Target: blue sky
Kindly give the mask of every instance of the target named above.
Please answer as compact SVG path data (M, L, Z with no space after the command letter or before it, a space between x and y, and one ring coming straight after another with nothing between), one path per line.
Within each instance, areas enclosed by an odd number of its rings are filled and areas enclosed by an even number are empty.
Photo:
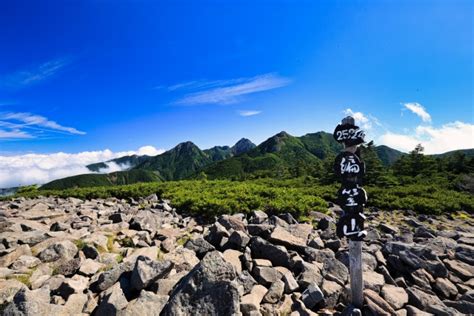
M0 15L0 155L49 154L59 152L76 153L109 149L113 152L135 151L140 147L168 149L180 142L190 140L202 148L234 143L243 136L257 143L282 130L297 136L322 130L331 132L344 113L353 113L374 140L406 151L421 141L430 153L473 147L473 86L473 1L37 1L20 1L1 1Z

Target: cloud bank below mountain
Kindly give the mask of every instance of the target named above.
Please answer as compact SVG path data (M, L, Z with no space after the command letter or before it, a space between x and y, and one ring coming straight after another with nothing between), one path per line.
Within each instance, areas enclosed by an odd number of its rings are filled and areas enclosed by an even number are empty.
M0 156L0 188L4 188L35 184L43 184L56 179L87 173L92 173L86 166L89 164L106 161L123 156L136 154L139 155L148 155L152 156L160 154L165 151L151 146L144 146L135 151L113 152L108 149L97 151L89 151L77 153L65 153L61 152L49 154L27 154L12 156ZM105 173L123 170L130 166L118 165L114 163L108 163L108 168L101 169L99 173Z

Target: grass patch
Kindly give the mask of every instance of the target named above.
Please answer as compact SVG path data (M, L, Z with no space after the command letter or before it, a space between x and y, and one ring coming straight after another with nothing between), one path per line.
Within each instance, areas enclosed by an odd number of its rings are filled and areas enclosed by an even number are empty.
M157 261L161 261L164 260L164 254L161 249L158 249L157 254Z
M129 237L127 236L123 238L116 241L123 247L125 247L134 248L135 246L133 240Z
M118 254L115 259L117 263L122 263L124 258L123 254Z
M471 215L465 212L460 211L460 212L453 213L452 216L453 218L466 221L471 220L473 220L472 219Z
M74 243L79 250L82 250L86 245L87 247L87 243L85 243L82 239L77 239L79 240L75 240Z
M31 288L31 285L30 278L33 272L31 271L25 274L15 275L8 277L8 279L13 279L18 281L22 283L28 287L29 288Z
M115 248L114 249L115 235L109 235L111 236L107 236L107 251L112 252L113 252Z
M191 239L191 234L187 233L186 234L177 239L176 243L180 246L184 246L185 245L187 241Z

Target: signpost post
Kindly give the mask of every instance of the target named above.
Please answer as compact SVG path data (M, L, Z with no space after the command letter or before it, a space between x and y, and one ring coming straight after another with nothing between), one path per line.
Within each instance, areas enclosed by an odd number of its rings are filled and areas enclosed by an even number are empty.
M344 145L344 150L336 157L334 167L335 174L339 177L341 183L341 187L338 192L338 203L344 211L337 224L337 234L339 238L345 237L349 239L349 253L350 275L351 297L351 304L343 314L348 315L362 315L361 311L363 304L363 298L362 249L362 240L367 234L364 228L364 223L365 217L363 213L363 208L367 200L367 196L365 191L362 187L363 177L365 173L365 166L358 153L357 146L363 143L365 135L364 132L357 127L353 118L348 115L336 128L333 135L336 140Z

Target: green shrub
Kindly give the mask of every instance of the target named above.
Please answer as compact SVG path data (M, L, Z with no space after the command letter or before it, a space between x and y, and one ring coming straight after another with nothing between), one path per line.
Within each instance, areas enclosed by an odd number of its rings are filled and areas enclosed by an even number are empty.
M338 185L320 185L317 179L310 177L301 177L292 179L280 180L266 178L243 181L219 180L190 180L144 183L117 186L34 191L20 192L17 196L32 197L41 196L75 197L85 199L115 197L119 199L138 199L155 193L161 198L170 199L174 207L183 212L211 217L222 214L245 213L258 209L274 213L281 213L288 212L299 218L304 218L311 211L327 212L327 201L335 201ZM408 209L423 213L434 214L463 211L468 212L474 212L474 196L469 194L452 190L438 184L421 183L415 184L395 185L391 182L390 185L367 186L366 190L369 196L368 206L373 206L383 210Z

